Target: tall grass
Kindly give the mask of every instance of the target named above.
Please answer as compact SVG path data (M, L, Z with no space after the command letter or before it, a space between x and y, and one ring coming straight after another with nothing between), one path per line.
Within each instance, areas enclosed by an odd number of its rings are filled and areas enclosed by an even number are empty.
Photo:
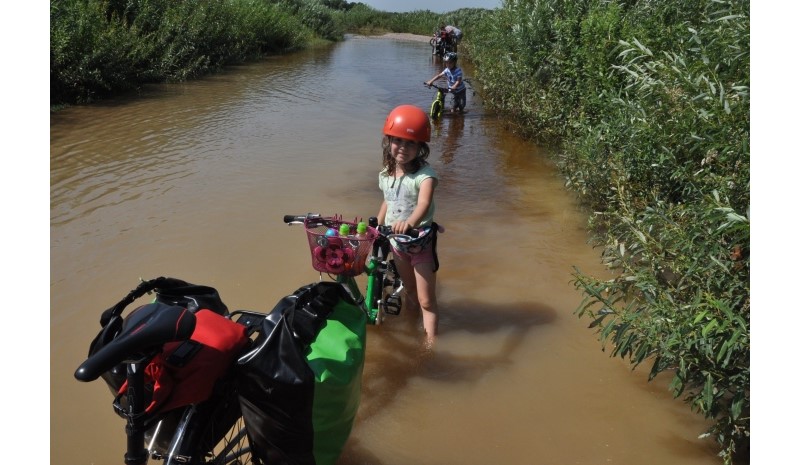
M437 30L440 23L455 25L465 32L465 39L469 37L468 31L475 25L487 19L491 11L480 8L464 8L442 14L432 12L428 10L419 10L402 13L385 12L376 10L361 3L355 3L353 7L348 9L344 17L346 31L367 34L376 34L388 32L408 33L422 35L432 35Z
M672 377L671 388L675 397L683 397L692 409L715 422L707 433L719 443L724 463L731 463L735 457L748 457L750 412L749 109L749 0L666 0L659 2L608 0L506 0L503 8L473 31L470 52L488 104L501 112L519 133L551 145L567 184L589 209L594 244L603 249L602 260L617 276L609 281L575 271L575 284L586 296L576 315L587 318L610 354L629 359L633 366L647 365L650 379L662 373Z
M119 92L138 88L142 83L178 81L200 76L224 67L265 55L290 51L304 47L315 38L339 41L343 33L329 9L316 2L236 0L52 0L50 10L51 104L90 102Z

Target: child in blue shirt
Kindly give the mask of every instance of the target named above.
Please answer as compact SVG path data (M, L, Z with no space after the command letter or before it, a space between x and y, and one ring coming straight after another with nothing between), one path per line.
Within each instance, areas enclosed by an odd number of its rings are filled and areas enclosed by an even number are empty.
M452 112L456 112L463 113L466 102L466 85L463 80L463 73L460 67L457 66L457 53L451 52L445 55L444 60L447 67L441 72L424 83L429 86L436 80L442 77L446 77L449 91L454 94L453 105Z

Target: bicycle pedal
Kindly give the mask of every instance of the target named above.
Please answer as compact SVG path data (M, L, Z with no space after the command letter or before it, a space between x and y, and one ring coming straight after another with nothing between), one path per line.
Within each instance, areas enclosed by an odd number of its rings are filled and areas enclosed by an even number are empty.
M402 307L402 298L398 295L390 295L386 297L384 304L384 313L391 315L399 315Z

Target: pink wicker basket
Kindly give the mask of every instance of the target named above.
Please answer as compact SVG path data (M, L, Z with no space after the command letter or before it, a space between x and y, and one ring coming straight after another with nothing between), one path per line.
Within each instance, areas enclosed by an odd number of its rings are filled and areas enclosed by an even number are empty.
M312 259L312 265L315 270L333 275L356 276L364 272L366 261L371 251L372 245L378 235L377 230L368 226L366 232L362 235L356 235L357 222L343 221L338 215L330 218L308 218L305 223L305 227ZM339 231L343 224L348 225L350 233L346 236L340 236Z

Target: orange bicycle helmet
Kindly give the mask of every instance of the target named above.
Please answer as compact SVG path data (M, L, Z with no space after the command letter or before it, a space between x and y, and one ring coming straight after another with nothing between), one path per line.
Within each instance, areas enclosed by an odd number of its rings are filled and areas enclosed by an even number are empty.
M428 115L421 109L413 105L400 105L391 111L387 117L383 130L384 135L413 140L417 142L429 142L431 134L431 125Z

